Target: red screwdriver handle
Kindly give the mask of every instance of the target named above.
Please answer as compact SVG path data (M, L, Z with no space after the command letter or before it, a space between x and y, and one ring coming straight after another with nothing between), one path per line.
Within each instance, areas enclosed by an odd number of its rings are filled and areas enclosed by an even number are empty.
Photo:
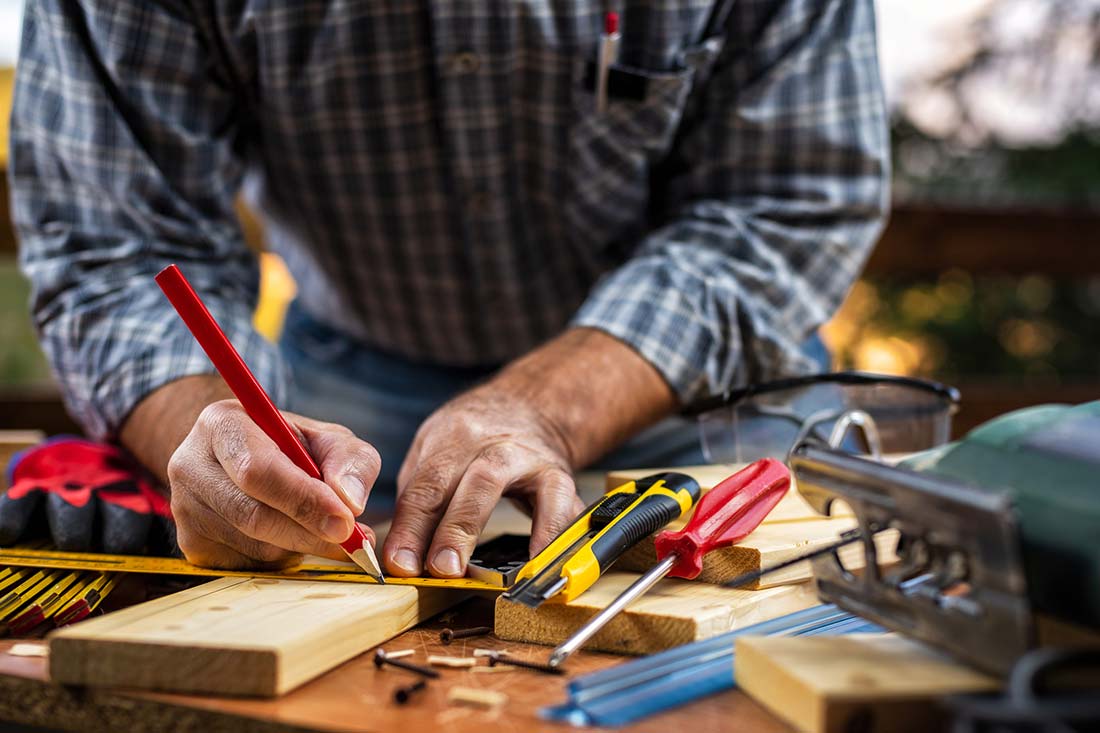
M701 574L704 555L712 550L738 543L754 530L779 502L789 489L791 481L790 470L779 460L768 458L756 461L713 487L697 504L693 516L683 529L676 531L664 531L655 537L657 560L662 560L673 553L679 559L667 575L691 580Z

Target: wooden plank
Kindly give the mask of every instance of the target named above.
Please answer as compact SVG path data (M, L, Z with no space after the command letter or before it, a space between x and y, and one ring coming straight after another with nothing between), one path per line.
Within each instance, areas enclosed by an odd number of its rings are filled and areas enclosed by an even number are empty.
M601 729L568 727L538 718L540 707L564 701L563 681L517 667L493 667L500 671L485 675L471 670L448 670L405 706L393 702L393 690L416 679L413 674L387 667L375 669L369 651L279 698L184 695L119 688L71 688L48 682L45 658L14 657L6 653L14 641L0 639L0 719L21 727L38 726L48 729L137 733L283 733L305 731L327 731L343 733L378 733L382 731L446 731L450 733L481 733L490 730L554 733L589 731L596 733ZM754 733L781 733L789 729L742 693L732 690L644 720L630 727L631 733L663 733L689 726L692 733L726 733L734 719L740 729ZM456 617L411 630L386 645L386 649L415 649L414 664L434 653L454 653L461 643L467 654L474 643L532 661L544 661L547 649L488 638L458 641L450 646L441 645L438 633L443 626L469 627L492 622L492 603L477 597L453 610ZM502 711L491 713L447 704L448 690L455 685L507 691L511 703ZM621 657L580 651L569 660L570 676L584 674L621 663Z
M793 487L764 520L759 528L739 544L712 552L705 557L703 571L696 581L721 585L743 573L774 565L832 542L842 533L856 526L852 513L846 506L837 503L833 518L818 515ZM677 471L693 477L698 481L704 494L715 485L742 468L743 464L717 464L674 468L635 469L610 472L606 478L607 489L662 471ZM647 538L626 553L617 563L616 569L643 573L657 562L652 538ZM750 585L749 589L760 589L807 581L813 576L809 562L799 564L770 575ZM882 533L875 541L884 562L895 562L896 532ZM842 560L850 570L864 567L862 547L850 546L840 552ZM672 523L668 528L679 529L689 520L690 512L685 518Z
M776 565L834 542L841 533L855 527L857 522L852 518L838 518L785 523L763 524L743 541L733 546L712 551L704 557L703 571L694 581L720 585L748 572ZM806 561L769 574L746 587L755 590L805 582L812 578L812 565ZM616 569L637 572L645 572L658 562L652 537L644 540L624 554L616 565ZM895 552L898 534L894 529L877 534L875 542L881 564L891 564L897 561ZM838 553L844 566L851 571L865 567L865 556L862 546L855 544L842 548Z
M704 494L721 481L743 468L746 464L715 464L669 468L634 469L613 471L607 474L605 483L607 491L631 480L636 480L653 474L668 471L674 471L690 476L698 481ZM792 488L765 519L764 524L813 520L821 520L824 516L817 513L801 496L794 487L792 477ZM833 517L852 516L851 510L838 505ZM682 526L686 519L669 526Z
M808 607L820 603L811 584L794 585L758 591L727 589L701 583L679 580L664 580L613 619L586 644L586 649L633 655L653 653L686 643L703 639ZM547 603L536 610L498 597L495 610L495 634L503 639L550 645L555 645L563 641L582 624L607 605L639 576L631 573L609 572L586 592L568 604Z
M894 634L859 634L829 637L748 637L736 640L735 674L739 687L773 713L804 733L830 733L854 730L916 732L942 729L938 706L931 704L936 698L948 694L997 690L999 681L970 669L919 643Z
M36 430L0 430L0 491L7 489L7 466L13 456L20 451L38 444L45 440L45 434Z
M50 635L50 678L61 684L110 685L182 692L270 696L282 694L360 653L391 638L462 598L462 594L440 589L249 578L223 578L64 629Z

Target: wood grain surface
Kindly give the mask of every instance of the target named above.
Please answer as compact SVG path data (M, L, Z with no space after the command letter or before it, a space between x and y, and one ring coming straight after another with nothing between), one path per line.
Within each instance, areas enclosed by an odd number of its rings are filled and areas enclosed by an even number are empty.
M440 670L443 676L405 706L397 705L392 698L394 689L415 679L414 674L394 669L375 669L369 651L283 696L273 700L167 694L106 688L69 688L48 683L45 659L7 655L14 641L0 641L0 718L22 724L81 730L174 733L279 733L302 730L364 732L439 730L460 733L500 732L546 733L581 730L540 720L538 708L564 701L567 677L552 677L532 671L512 668L492 675L469 670ZM651 718L627 729L644 733L665 733L690 727L692 733L730 732L732 724L742 733L779 733L787 728L744 695L731 690ZM423 662L429 654L467 655L477 648L501 649L530 660L545 660L546 648L501 641L493 637L459 640L446 647L439 642L439 630L444 626L463 628L487 623L493 617L491 600L473 599L428 625L405 633L384 645L389 650L411 648L417 651L409 660ZM498 710L484 710L447 704L448 690L455 685L505 691L509 703ZM581 652L569 660L570 676L621 663L622 657Z
M841 533L857 526L854 518L837 518L763 524L741 542L733 546L717 549L704 556L702 572L694 582L723 584L745 573L771 567L835 542ZM761 589L806 582L813 576L811 562L805 561L766 575L745 587L749 589ZM658 562L652 537L648 538L629 550L616 564L616 569L643 573ZM896 562L897 530L887 530L875 536L880 565ZM865 567L865 554L861 545L853 544L840 549L837 553L845 567L851 571Z
M7 466L13 456L19 452L35 445L45 440L45 434L35 430L0 430L0 491L7 489Z
M794 488L792 478L792 487L752 534L736 545L712 551L704 558L703 571L696 580L703 583L722 584L742 574L774 565L828 544L844 532L856 526L852 513L846 506L838 504L832 517L825 517L817 513ZM717 484L743 467L737 464L718 464L668 469L641 469L610 472L605 479L608 489L651 474L671 470L687 474L698 481L704 494ZM642 573L658 561L652 538L647 538L624 554L615 569ZM752 589L762 589L806 581L812 578L811 564L807 561L760 579L746 587ZM880 534L876 539L881 562L894 562L897 532ZM850 571L864 567L862 547L850 546L841 551L842 561ZM669 525L670 530L682 527L690 517L690 513Z
M225 577L56 631L49 637L51 679L62 684L139 687L144 689L221 694L275 696L285 692L463 600L461 592L405 586Z
M918 642L892 634L857 634L837 637L749 637L736 640L735 673L741 688L777 715L806 733L840 733L851 730L914 733L942 729L941 711L932 701L946 694L997 690L999 681L971 669Z
M728 589L692 581L665 579L611 620L585 645L588 649L635 655L653 653L686 643L703 639L809 607L820 602L811 584L792 585L760 591ZM612 571L604 575L587 591L569 603L546 603L535 609L500 598L496 602L495 633L503 639L550 645L557 645L609 603L638 578L637 574Z

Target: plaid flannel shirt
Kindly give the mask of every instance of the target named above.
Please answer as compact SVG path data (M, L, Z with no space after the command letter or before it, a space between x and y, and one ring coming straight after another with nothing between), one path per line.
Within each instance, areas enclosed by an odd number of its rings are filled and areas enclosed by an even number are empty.
M712 0L624 0L618 76L605 114L596 113L590 75L601 32L604 3L593 0L297 0L290 2L175 0L38 0L27 4L12 119L10 180L24 271L33 283L31 310L71 412L97 437L112 435L142 396L180 376L211 372L213 368L152 281L162 266L178 262L277 403L291 387L276 348L252 330L259 271L234 215L234 195L245 190L266 220L270 246L288 261L305 311L367 345L417 361L457 366L502 364L572 324L599 328L632 346L658 369L683 400L745 382L808 370L800 345L831 314L856 276L881 226L887 199L888 137L877 63L872 0L732 0L727 20L715 25Z

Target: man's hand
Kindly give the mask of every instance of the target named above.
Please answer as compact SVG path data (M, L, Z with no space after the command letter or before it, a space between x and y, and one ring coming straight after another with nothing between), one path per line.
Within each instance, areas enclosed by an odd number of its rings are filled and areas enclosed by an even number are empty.
M325 481L312 479L294 465L248 416L236 400L222 400L205 408L166 466L171 489L171 509L177 525L177 540L182 551L192 563L210 567L230 568L292 565L304 552L343 560L346 556L336 544L350 537L356 516L361 513L380 468L378 452L343 427L284 413L321 469ZM374 534L364 526L371 542Z
M502 384L490 383L463 394L438 410L420 427L398 476L398 509L387 543L389 564L394 575L420 575L422 558L427 558L427 569L438 577L461 577L483 526L502 495L515 498L530 508L533 518L531 546L541 548L566 526L568 520L584 507L577 496L567 448L563 440L539 412Z
M480 533L500 496L514 497L527 504L533 515L531 553L539 552L584 508L576 494L572 473L674 408L676 398L654 368L631 348L603 332L575 328L505 368L497 377L442 406L421 426L398 475L397 512L386 541L384 559L391 575L418 576L424 568L437 577L461 577Z

